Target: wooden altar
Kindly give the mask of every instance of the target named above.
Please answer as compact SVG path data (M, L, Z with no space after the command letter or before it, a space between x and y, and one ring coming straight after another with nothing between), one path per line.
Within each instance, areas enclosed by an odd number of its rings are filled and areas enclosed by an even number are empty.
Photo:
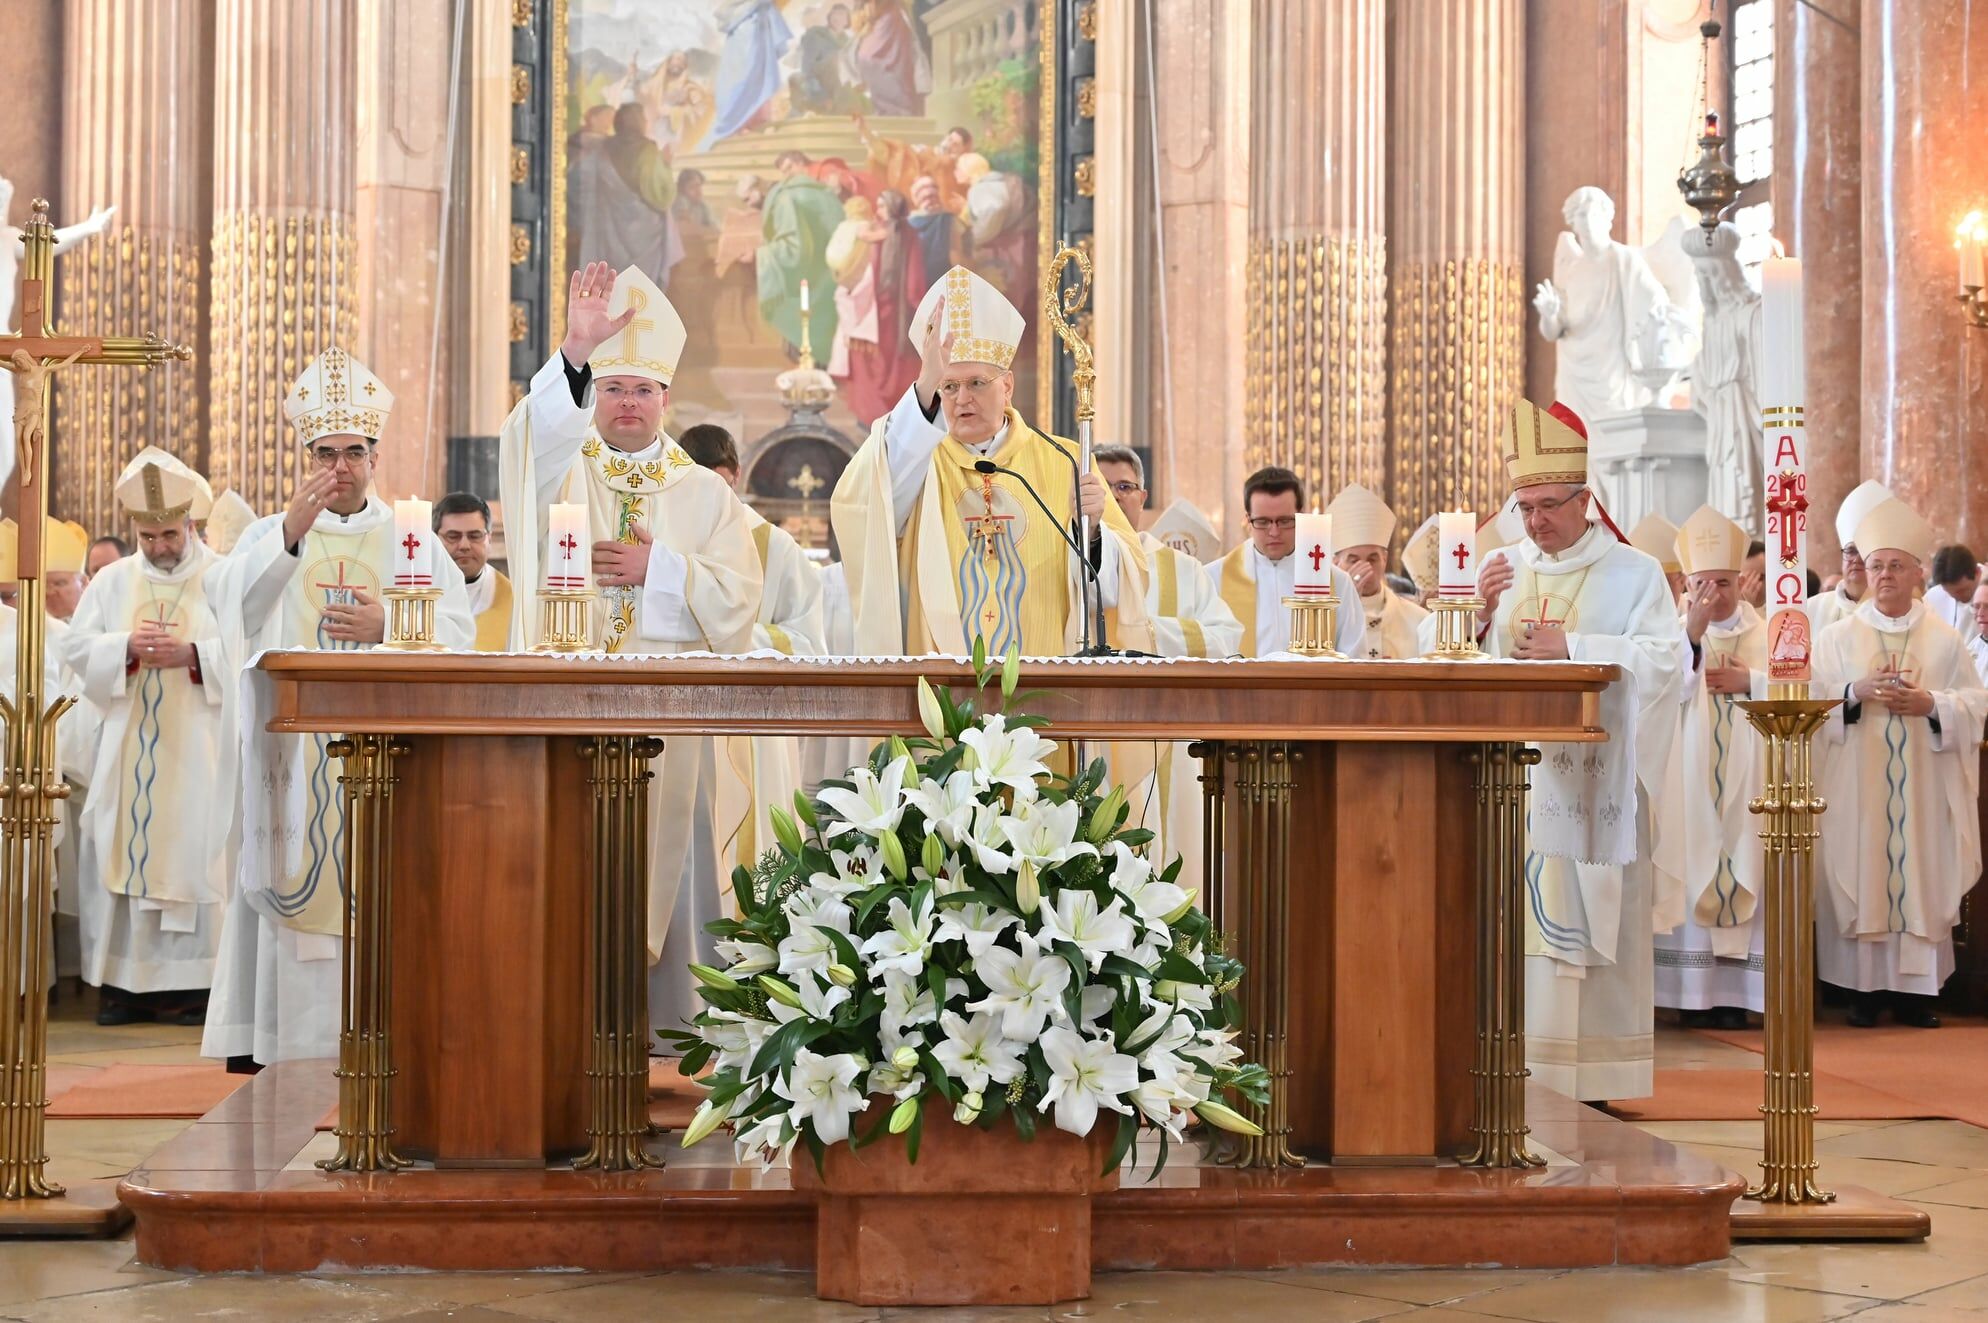
M602 924L629 848L604 803L635 784L656 743L687 735L917 733L914 680L970 685L968 667L933 659L841 664L741 659L491 657L373 652L272 654L261 661L275 731L344 734L348 773L372 809L353 818L354 846L377 869L385 959L347 997L391 1036L391 1076L355 1056L346 1065L385 1101L373 1142L341 1134L342 1172L296 1166L331 1095L329 1062L277 1066L155 1156L125 1184L143 1262L181 1268L297 1270L321 1265L457 1267L805 1266L813 1241L784 1173L733 1168L723 1138L684 1155L642 1137L642 1111L614 1149L598 1137L639 1107L639 1040L609 1023L616 956ZM1030 663L1020 678L1056 739L1197 740L1211 825L1209 909L1248 965L1245 1049L1276 1072L1275 1097L1240 1169L1177 1159L1154 1185L1131 1179L1095 1205L1099 1265L1209 1267L1329 1262L1678 1263L1722 1256L1737 1177L1523 1081L1519 1062L1517 906L1526 740L1599 741L1598 702L1615 669L1571 663ZM588 1027L602 1062L634 1042L637 1060L589 1088ZM471 1240L403 1234L415 1221L479 1232ZM368 1095L347 1079L346 1112Z

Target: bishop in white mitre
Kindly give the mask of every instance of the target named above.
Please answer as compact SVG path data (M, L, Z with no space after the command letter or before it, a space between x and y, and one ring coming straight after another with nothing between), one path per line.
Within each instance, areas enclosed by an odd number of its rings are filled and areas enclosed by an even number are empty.
M1419 625L1430 612L1393 591L1386 583L1387 557L1396 526L1396 515L1374 492L1355 482L1342 489L1327 506L1326 513L1331 515L1335 562L1349 575L1359 598L1359 614L1366 630L1359 651L1350 655L1362 659L1410 659L1420 656Z
M566 577L567 563L542 563L541 554L575 552L546 542L554 503L583 506L598 597L592 606L591 642L610 654L742 653L750 649L761 603L762 574L746 510L722 477L700 466L662 429L669 393L687 338L682 321L663 293L642 270L595 263L573 274L569 286L566 338L506 421L500 437L500 479L511 573L519 606L513 629L514 649L523 650L538 642L534 600L547 575ZM712 961L716 945L703 926L723 916L717 846L713 838L716 761L710 739L668 740L649 786L649 888L646 920L651 1024L672 1029L701 1009L687 965Z
M1588 484L1588 444L1584 425L1562 404L1546 410L1521 400L1505 425L1503 451L1525 537L1479 564L1481 646L1494 657L1613 664L1623 672L1602 694L1600 720L1609 737L1605 743L1541 745L1542 761L1533 774L1526 869L1528 908L1525 997L1527 1062L1537 1080L1580 1101L1648 1096L1653 1082L1652 934L1655 890L1650 799L1659 791L1678 720L1678 689L1684 644L1666 576L1657 561L1620 540L1596 505ZM1425 644L1433 644L1433 622L1424 622Z
M1257 470L1244 481L1243 503L1248 539L1223 558L1204 567L1213 586L1243 626L1238 653L1247 658L1265 657L1288 650L1291 612L1286 600L1293 595L1297 563L1296 515L1305 505L1304 483L1289 469L1272 466ZM1359 593L1347 572L1335 564L1331 570L1337 606L1334 648L1349 657L1360 655L1366 625L1362 613L1352 606ZM1330 549L1311 549L1323 559Z
M1147 558L1137 536L1095 470L1079 474L1077 445L1032 428L1014 407L1013 360L1027 325L1021 313L986 280L956 266L931 285L912 317L907 334L922 356L919 376L888 415L878 420L837 483L830 511L847 578L857 652L863 656L967 655L980 638L990 655L1063 656L1077 650L1082 616L1081 585L1090 584L1101 609L1101 635L1113 646L1151 652L1153 636L1145 613ZM1089 517L1092 536L1086 571L1074 544L1079 512Z
M1979 752L1988 700L1962 636L1915 598L1934 550L1933 530L1919 515L1894 498L1881 502L1860 519L1852 539L1865 558L1869 589L1853 613L1822 631L1816 642L1813 673L1819 696L1840 699L1819 736L1820 794L1829 806L1821 821L1820 877L1817 889L1817 972L1824 981L1853 992L1852 1025L1870 1026L1888 999L1899 1023L1935 1028L1932 1000L1955 966L1952 937L1962 898L1980 873L1982 856L1978 822Z
M83 979L101 989L99 1023L127 1023L143 1014L198 1024L212 979L228 879L225 867L228 814L213 812L215 788L235 784L235 742L222 725L224 696L235 682L205 590L206 574L220 558L196 535L195 524L211 513L207 480L165 451L148 445L128 464L114 487L115 499L133 521L137 549L93 576L57 649L102 719L88 798L79 821L81 865L78 900Z
M338 761L326 753L333 734L280 735L267 732L266 691L252 672L223 694L223 726L240 738L241 786L232 889L226 908L202 1053L241 1068L299 1058L335 1056L339 1032L343 920L349 899L342 867L346 811ZM230 554L208 568L203 580L205 597L218 622L228 664L241 665L265 649L358 650L383 641L386 623L383 587L391 583L396 549L392 509L372 491L377 448L394 400L381 379L341 347L319 353L292 385L283 407L306 453L305 475L284 510L251 523ZM446 647L469 649L475 626L460 573L449 558L437 557L436 639Z
M1682 622L1690 654L1681 689L1681 717L1667 793L1661 803L1667 829L1676 836L1681 864L1679 912L1654 941L1656 1005L1685 1011L1687 1022L1705 1027L1744 1028L1746 1010L1764 1011L1762 857L1757 820L1748 807L1763 786L1763 741L1738 703L1766 696L1767 626L1759 611L1741 598L1738 584L1751 536L1737 524L1706 504L1683 523L1673 553L1687 582Z
M1841 550L1840 580L1832 589L1808 600L1807 607L1815 637L1819 638L1822 630L1855 612L1869 590L1864 558L1855 543L1856 529L1864 517L1879 505L1893 498L1889 488L1876 480L1866 480L1848 494L1837 510L1834 527Z
M1687 587L1685 574L1679 556L1680 529L1658 513L1652 511L1629 530L1628 539L1631 546L1657 560L1663 569L1675 600L1682 609Z

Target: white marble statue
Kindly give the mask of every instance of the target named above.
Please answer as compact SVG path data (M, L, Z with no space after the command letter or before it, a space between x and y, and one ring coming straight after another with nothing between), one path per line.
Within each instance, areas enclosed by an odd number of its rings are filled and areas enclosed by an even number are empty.
M1567 227L1557 243L1552 278L1539 284L1534 299L1541 334L1556 345L1555 396L1587 421L1650 405L1674 374L1661 359L1670 358L1680 367L1687 354L1679 340L1679 321L1643 250L1610 238L1616 207L1599 187L1576 188L1562 208ZM1659 360L1646 362L1646 352Z
M14 333L15 302L19 285L19 266L22 253L21 230L9 221L14 188L10 180L0 176L0 331ZM14 471L17 454L14 418L14 373L0 371L0 487L4 485ZM85 221L55 231L55 251L59 253L78 242L95 236L105 230L116 208L104 208L92 213Z
M1741 233L1727 221L1711 232L1697 226L1682 236L1681 246L1695 264L1704 314L1700 351L1692 366L1692 407L1705 421L1709 477L1707 503L1758 538L1762 536L1764 485L1762 435L1756 387L1761 328L1761 300L1748 281L1738 257Z

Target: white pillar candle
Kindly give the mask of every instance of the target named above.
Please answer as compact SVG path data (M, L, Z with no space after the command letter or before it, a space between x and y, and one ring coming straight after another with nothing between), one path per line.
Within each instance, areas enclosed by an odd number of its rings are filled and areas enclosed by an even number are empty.
M1957 245L1960 255L1959 286L1963 294L1982 288L1988 282L1988 222L1984 222L1981 212L1975 212L1964 219L1957 232Z
M1294 594L1298 596L1329 596L1333 590L1333 549L1330 514L1299 513L1296 518Z
M800 310L804 315L810 311L810 288L808 280L804 279L800 282L799 295L799 302Z
M1439 596L1469 598L1475 594L1477 569L1476 542L1477 527L1474 513L1444 510L1438 516L1439 576Z
M1802 266L1798 259L1774 258L1764 262L1762 274L1762 344L1758 379L1766 479L1764 527L1766 531L1769 682L1803 684L1810 680L1811 628L1805 609L1808 499L1806 486L1805 381Z
M549 509L546 557L545 588L555 591L578 591L587 587L591 578L591 543L589 539L586 505L576 503L555 503Z
M433 559L436 542L432 528L431 502L416 498L407 498L394 501L393 585L401 589L426 589L433 586L435 569Z

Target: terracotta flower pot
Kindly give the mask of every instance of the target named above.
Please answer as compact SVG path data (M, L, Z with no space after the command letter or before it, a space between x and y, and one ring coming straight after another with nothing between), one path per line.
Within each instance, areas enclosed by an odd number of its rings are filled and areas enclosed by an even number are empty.
M937 1106L928 1111L917 1163L909 1162L902 1137L887 1137L857 1152L842 1143L829 1148L820 1177L805 1147L794 1150L792 1176L795 1189L817 1192L816 1295L868 1306L1047 1304L1085 1298L1091 1291L1091 1193L1117 1186L1117 1174L1099 1177L1118 1118L1104 1113L1091 1137L1080 1138L1054 1128L1044 1116L1033 1141L1024 1141L1006 1119L992 1130L957 1124Z

